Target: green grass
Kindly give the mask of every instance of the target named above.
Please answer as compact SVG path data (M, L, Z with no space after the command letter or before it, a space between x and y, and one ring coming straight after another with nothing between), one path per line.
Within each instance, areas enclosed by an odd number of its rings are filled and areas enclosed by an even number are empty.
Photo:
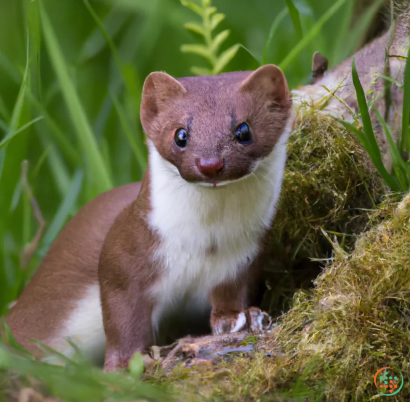
M143 373L143 362L140 354L135 355L131 361L129 372L105 373L100 369L94 367L85 360L80 358L75 361L63 356L64 366L37 361L26 351L19 346L8 332L5 343L0 342L0 401L6 397L5 391L15 388L19 389L30 388L45 395L53 396L67 401L78 402L105 400L135 400L142 399L152 401L164 401L171 400L176 395L167 391L165 387L154 386L140 381ZM7 349L5 344L14 345L14 350ZM7 375L8 370L19 374L12 376ZM33 383L33 377L40 383ZM51 351L58 357L56 352Z
M139 119L140 96L145 77L152 71L165 71L177 77L192 75L191 66L198 66L195 73L256 69L262 63L276 63L284 69L291 88L309 83L312 55L316 50L327 56L332 67L359 48L380 2L365 10L360 24L350 25L356 2L352 0L339 0L330 4L321 0L291 1L258 0L254 2L221 0L194 2L196 7L186 1L172 0L86 0L74 2L70 0L0 0L0 164L0 316L7 312L9 303L16 299L63 226L79 208L100 193L113 187L141 179L147 164L147 153L144 136ZM26 271L20 268L20 254L36 233L38 226L21 183L21 167L24 160L29 161L28 180L47 224L46 232ZM198 43L205 43L206 59L191 52ZM9 358L2 351L3 365ZM402 148L409 149L409 143L403 142Z
M354 60L352 63L352 72L353 82L356 92L362 125L357 118L355 124L349 123L339 119L340 123L354 133L372 160L377 170L385 182L393 191L404 193L410 189L410 162L406 156L410 150L409 116L410 114L410 62L408 56L406 64L403 85L401 86L403 90L402 123L401 135L397 142L394 141L391 131L386 122L377 109L366 100L366 96L360 82ZM375 135L369 111L372 108L374 112L381 124L389 144L389 150L393 165L393 171L389 172L384 165L382 159L382 154ZM410 56L410 49L407 55ZM386 90L390 90L388 86Z

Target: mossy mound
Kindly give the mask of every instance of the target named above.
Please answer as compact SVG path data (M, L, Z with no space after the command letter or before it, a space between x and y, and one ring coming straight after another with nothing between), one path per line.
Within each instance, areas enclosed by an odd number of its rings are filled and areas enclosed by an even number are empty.
M391 200L387 201L370 217L373 228L359 236L355 250L349 256L336 242L332 245L335 250L335 261L325 269L315 282L315 288L309 291L300 291L294 295L294 307L280 318L278 328L263 337L248 337L254 343L256 352L214 363L187 368L176 367L170 375L162 375L160 370L150 374L149 379L155 383L170 385L176 392L184 393L183 400L244 401L297 401L368 401L379 395L374 383L374 377L377 371L387 366L400 371L404 378L404 387L390 400L397 401L409 401L410 394L410 333L410 194L399 204Z
M315 381L325 381L328 400L368 400L378 394L372 379L379 369L388 366L400 371L405 379L403 389L395 396L397 400L410 400L410 318L410 194L399 205L397 209L392 208L392 204L386 204L375 217L388 214L390 218L361 236L353 253L349 256L336 246L336 260L316 279L314 291L308 292L300 292L295 295L293 308L283 316L281 330L277 339L289 358L286 369L288 378L296 373L300 373L308 367L315 367L307 379Z
M368 220L368 210L374 208L385 190L366 153L353 135L342 128L334 118L309 106L302 106L298 112L293 132L288 142L288 159L281 198L269 241L269 255L270 263L267 268L268 287L273 289L266 292L262 308L277 316L286 306L286 297L289 302L296 288L307 288L320 271L319 263L311 263L311 259L320 259L331 258L332 248L322 233L322 229L337 236L342 245L349 251L354 244L355 236L365 231Z

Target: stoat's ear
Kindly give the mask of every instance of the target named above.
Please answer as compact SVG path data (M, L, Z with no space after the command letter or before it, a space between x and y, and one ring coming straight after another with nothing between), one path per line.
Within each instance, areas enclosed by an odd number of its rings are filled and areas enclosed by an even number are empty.
M249 75L241 84L240 91L249 92L254 93L257 97L264 96L282 106L287 106L289 103L290 95L286 79L281 70L276 65L264 65Z
M149 135L150 128L161 111L177 99L187 93L186 89L175 79L166 73L160 72L152 72L146 79L143 87L140 114L141 122L145 132Z

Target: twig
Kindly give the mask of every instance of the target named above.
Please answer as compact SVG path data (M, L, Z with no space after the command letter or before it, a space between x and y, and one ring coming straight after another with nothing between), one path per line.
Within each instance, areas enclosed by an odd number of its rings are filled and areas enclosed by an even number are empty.
M32 241L25 246L22 253L20 257L20 265L22 269L27 269L30 262L34 253L39 245L45 230L46 224L41 211L36 200L33 195L31 188L28 181L28 166L29 164L27 160L22 161L21 179L22 185L24 190L29 198L34 215L39 225L38 229Z
M193 337L189 336L185 338L180 339L176 345L165 358L161 363L162 368L167 372L171 367L175 361L185 345L190 344L194 344L201 348L201 347L210 346L214 350L220 350L222 344L240 342L249 335L249 331L241 331L241 332L225 334L213 335L209 335L198 337Z

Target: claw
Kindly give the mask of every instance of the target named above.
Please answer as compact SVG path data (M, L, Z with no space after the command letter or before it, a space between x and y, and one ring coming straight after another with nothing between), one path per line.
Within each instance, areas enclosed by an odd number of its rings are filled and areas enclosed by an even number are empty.
M233 333L242 331L246 329L250 330L252 332L259 332L269 330L272 325L272 318L265 312L258 308L252 307L243 312L237 313L239 314L224 317L220 317L213 322L213 334L217 335L225 333Z
M248 329L253 332L257 332L269 330L272 324L272 319L266 312L254 307L252 307L245 311L246 313Z

